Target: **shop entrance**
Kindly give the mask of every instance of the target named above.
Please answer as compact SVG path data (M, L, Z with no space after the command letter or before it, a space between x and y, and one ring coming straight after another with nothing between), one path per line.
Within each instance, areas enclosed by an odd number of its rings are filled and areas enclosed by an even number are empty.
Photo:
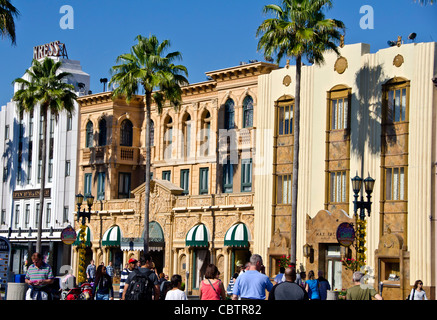
M340 250L340 245L327 245L326 254L326 266L325 268L326 272L325 276L331 286L331 290L337 290L342 291L342 266Z

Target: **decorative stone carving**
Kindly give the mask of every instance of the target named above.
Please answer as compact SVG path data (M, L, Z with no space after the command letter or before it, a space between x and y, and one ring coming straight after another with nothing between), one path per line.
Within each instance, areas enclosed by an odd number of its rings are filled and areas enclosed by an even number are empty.
M279 248L279 247L283 248L287 248L287 239L283 236L280 234L280 230L278 229L277 228L274 234L270 243L270 248Z
M290 76L288 75L286 75L283 79L283 86L284 84L287 88L291 83L291 81L292 81Z
M404 59L402 55L398 54L399 55L396 55L393 61L393 65L396 65L394 66L399 67L404 63Z
M334 69L337 73L342 74L344 73L348 66L348 62L346 58L341 56L336 61L334 65Z

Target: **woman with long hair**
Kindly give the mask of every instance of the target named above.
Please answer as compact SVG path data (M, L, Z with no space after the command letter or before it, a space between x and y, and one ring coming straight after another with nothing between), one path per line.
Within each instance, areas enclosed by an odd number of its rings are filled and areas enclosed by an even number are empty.
M209 264L206 269L205 275L205 279L200 283L200 300L225 300L226 296L226 292L224 288L223 284L220 279L217 279L219 272L218 268L213 264Z
M106 272L106 267L103 265L99 265L96 272L96 276L93 289L93 295L95 298L95 300L113 300L114 296L113 286L112 283L112 279Z
M425 290L423 290L423 284L422 280L416 280L413 288L410 293L408 301L409 300L428 300L426 294Z

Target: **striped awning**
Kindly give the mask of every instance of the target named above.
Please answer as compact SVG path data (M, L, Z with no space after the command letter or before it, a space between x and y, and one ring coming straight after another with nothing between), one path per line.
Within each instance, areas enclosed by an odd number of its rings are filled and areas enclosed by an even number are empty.
M102 238L102 246L120 246L121 242L121 232L119 227L118 226L114 226L110 228L104 233L104 234Z
M155 221L151 221L149 224L149 242L150 250L154 250L158 251L162 250L165 246L164 234L162 229L159 223Z
M247 227L244 223L238 223L230 227L226 233L224 240L224 246L241 247L245 247L249 246L249 241L251 240L249 231Z
M204 224L198 224L190 229L187 234L186 239L186 246L201 247L208 247L210 239L210 235L208 230Z
M87 247L91 246L91 232L89 227L87 226L85 230L85 246L87 246ZM78 246L80 243L80 228L77 232L77 236L76 240L73 244L74 246Z

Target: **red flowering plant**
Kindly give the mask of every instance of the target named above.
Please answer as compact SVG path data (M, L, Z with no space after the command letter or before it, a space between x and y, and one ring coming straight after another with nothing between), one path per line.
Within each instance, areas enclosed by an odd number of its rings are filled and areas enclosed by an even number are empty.
M357 271L360 270L363 265L363 264L361 261L353 259L346 258L340 261L342 262L342 263L345 268L353 271Z
M288 267L292 267L290 259L290 255L287 256L283 255L279 260L279 266L282 267L286 268Z

